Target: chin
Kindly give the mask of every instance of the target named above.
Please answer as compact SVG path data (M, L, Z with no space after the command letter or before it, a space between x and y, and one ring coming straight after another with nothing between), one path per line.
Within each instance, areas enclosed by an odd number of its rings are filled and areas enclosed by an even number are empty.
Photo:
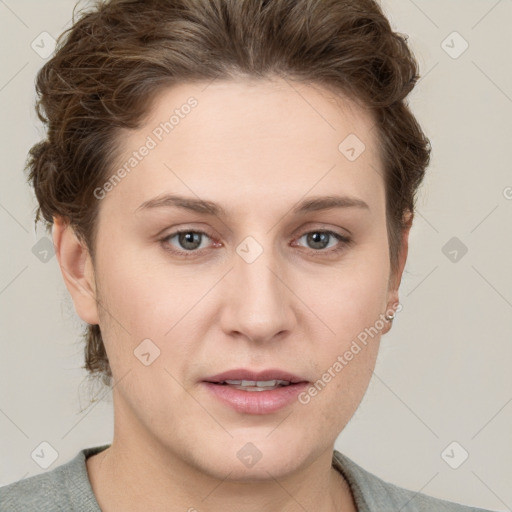
M273 439L274 433L268 435L271 430L267 429L253 432L249 429L239 432L232 438L227 439L223 442L212 443L199 449L199 453L195 455L197 461L202 466L202 470L217 478L224 479L229 474L229 481L247 482L262 481L272 478L283 478L297 470L316 452L321 452L321 448L311 447L311 451L298 437L290 436L277 436Z

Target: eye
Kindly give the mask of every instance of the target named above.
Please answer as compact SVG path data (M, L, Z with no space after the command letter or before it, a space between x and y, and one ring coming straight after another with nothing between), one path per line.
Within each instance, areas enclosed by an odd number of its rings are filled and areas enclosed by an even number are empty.
M179 230L165 237L161 241L167 249L172 252L188 255L183 253L188 253L199 252L199 249L203 249L202 243L204 237L210 238L207 233L201 231L185 230ZM171 241L176 238L175 242L177 246ZM169 248L170 245L173 248Z
M297 240L306 239L306 244L316 252L334 253L343 250L346 245L350 244L350 238L335 232L327 230L315 230L304 234Z
M208 247L207 239L214 240L208 234L202 231L197 231L189 229L184 229L173 232L160 240L166 251L185 257L191 257L196 255ZM316 230L305 233L297 241L304 239L308 247L315 253L333 254L343 251L345 247L351 243L351 239L345 236L330 230ZM214 246L220 247L222 244L213 241Z

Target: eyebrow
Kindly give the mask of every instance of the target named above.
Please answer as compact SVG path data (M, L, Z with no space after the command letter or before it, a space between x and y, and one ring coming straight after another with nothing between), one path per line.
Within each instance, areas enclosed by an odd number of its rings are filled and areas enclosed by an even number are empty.
M145 211L160 208L167 208L176 207L185 209L199 213L222 217L227 217L226 210L216 203L209 201L176 195L164 194L146 201L137 208L134 212ZM308 198L301 202L292 209L293 215L302 215L309 212L339 208L357 208L370 210L368 204L364 201L358 198L350 196L346 196L329 195Z

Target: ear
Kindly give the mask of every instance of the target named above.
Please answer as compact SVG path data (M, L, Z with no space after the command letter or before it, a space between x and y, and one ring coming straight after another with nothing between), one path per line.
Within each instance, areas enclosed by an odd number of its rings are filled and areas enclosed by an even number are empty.
M388 309L394 305L399 303L399 288L408 253L408 242L410 230L412 226L413 217L413 213L408 210L404 216L405 223L405 227L402 232L402 237L400 251L398 261L398 266L395 273L390 276L386 309ZM386 322L386 324L382 331L382 335L386 333L391 329L392 322Z
M53 242L57 258L65 284L72 298L76 312L81 319L89 324L95 325L99 323L94 276L94 270L88 249L77 237L72 227L60 217L54 217L52 232Z

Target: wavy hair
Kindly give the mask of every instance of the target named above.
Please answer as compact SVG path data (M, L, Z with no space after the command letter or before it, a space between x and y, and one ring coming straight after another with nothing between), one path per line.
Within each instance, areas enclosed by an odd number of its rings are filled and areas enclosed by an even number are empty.
M265 78L276 76L296 81L323 86L353 100L374 115L386 194L386 218L391 272L397 268L406 213L414 211L416 194L430 160L430 144L405 100L419 78L418 65L407 43L407 36L393 31L379 4L373 0L112 0L97 1L76 18L73 10L73 25L59 36L54 56L38 71L36 113L47 128L45 138L30 148L26 168L38 202L35 221L42 220L50 232L55 217L61 217L72 226L80 240L86 245L94 262L98 204L93 192L112 173L119 146L116 142L122 131L139 128L159 92L177 83L246 77ZM85 367L91 376L101 377L103 384L111 386L112 376L99 325L87 325L83 334L85 342Z

